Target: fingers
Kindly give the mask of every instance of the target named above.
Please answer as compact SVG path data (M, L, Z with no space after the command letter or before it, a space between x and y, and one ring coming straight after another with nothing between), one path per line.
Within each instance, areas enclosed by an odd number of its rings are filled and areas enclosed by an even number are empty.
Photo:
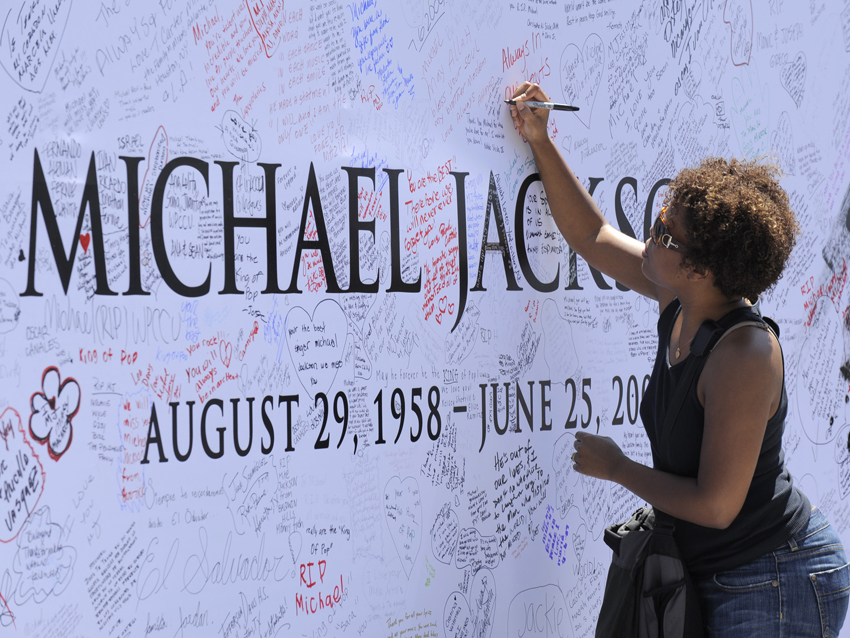
M536 124L532 110L521 101L517 101L517 105L510 105L510 114L515 127L518 129L523 136L527 136L530 130L526 125L532 127Z
M579 466L581 461L580 454L581 454L580 449L582 445L582 440L585 434L584 432L577 432L575 436L574 447L574 451L571 456L571 460L573 465L574 470L581 471Z
M521 84L514 92L511 99L519 99L523 98L530 89L537 85L535 85L527 81Z
M542 101L549 101L548 97L539 85L527 81L518 86L511 97L516 103L510 106L510 114L515 127L526 141L533 143L545 139L548 135L547 125L550 112L546 109L530 108L525 102L529 100Z
M611 437L596 435L589 432L580 432L575 433L574 449L578 450L585 445L589 448L587 449L598 450L605 447L607 443L616 445Z
M581 468L582 457L589 454L592 461L595 449L592 444L595 435L585 432L578 432L575 434L574 451L571 456L571 460L573 464L573 469L575 469L581 473L584 473ZM582 452L582 447L589 446L583 456Z
M517 106L513 105L509 105L509 109L511 117L514 123L515 127L519 127L521 123L521 118Z
M511 99L520 100L528 100L549 101L549 97L538 84L525 81L515 91Z
M516 105L510 105L511 116L516 126L520 126L530 115L531 111L523 102L518 100Z
M525 81L514 92L512 99L518 102L516 105L511 105L510 108L511 115L515 123L519 123L520 118L524 119L532 112L523 102L529 100L535 100L548 101L548 98L539 85Z

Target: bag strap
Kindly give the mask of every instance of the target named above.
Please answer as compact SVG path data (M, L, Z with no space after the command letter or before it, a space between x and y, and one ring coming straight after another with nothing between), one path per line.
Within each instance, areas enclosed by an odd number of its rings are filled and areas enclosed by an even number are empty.
M719 321L709 320L702 323L691 343L690 349L692 356L686 361L684 370L667 411L662 429L662 440L667 438L672 431L682 405L694 379L704 366L708 356L727 332L734 326L745 323L770 327L778 338L779 330L774 321L761 317L758 304L748 307L735 309L726 314Z

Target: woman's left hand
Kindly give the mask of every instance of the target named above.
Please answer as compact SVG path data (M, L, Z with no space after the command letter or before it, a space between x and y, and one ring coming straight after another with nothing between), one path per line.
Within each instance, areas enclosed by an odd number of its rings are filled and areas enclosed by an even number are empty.
M592 434L585 432L577 432L574 445L575 451L572 456L573 466L579 473L598 478L608 480L613 480L622 464L628 460L619 447L611 438Z

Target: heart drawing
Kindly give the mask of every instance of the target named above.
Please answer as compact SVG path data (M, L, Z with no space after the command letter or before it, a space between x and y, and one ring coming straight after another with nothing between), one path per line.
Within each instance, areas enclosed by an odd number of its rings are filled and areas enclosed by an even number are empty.
M347 336L347 321L341 306L335 300L327 299L319 303L311 316L301 307L295 307L287 314L284 324L286 343L299 380L312 399L320 392L327 394L332 386L338 371L342 366Z
M596 34L590 34L585 41L581 49L574 44L569 44L563 51L559 65L561 87L566 103L581 107L575 114L585 126L589 128L591 113L595 99L601 80L604 68L604 45L600 37Z
M459 532L459 523L458 518L454 511L446 505L438 514L434 523L431 528L431 548L435 558L439 561L445 564L450 564L454 555L457 544Z
M495 615L496 583L492 572L485 568L477 571L474 576L468 594L456 591L449 595L443 610L443 623L444 635L448 638L465 638L469 636L475 636L481 638L488 638L491 634ZM467 595L472 604L467 600ZM523 633L512 635L523 635Z
M26 91L39 93L44 89L61 44L63 35L71 12L71 2L36 2L26 0L16 3L10 2L4 3L8 9L4 17L0 39L4 45L0 49L0 64L16 84Z
M233 350L232 344L228 341L221 341L219 344L219 355L221 360L229 369L232 358Z
M803 99L804 93L807 68L806 59L804 53L799 51L793 61L784 64L780 72L780 81L782 85L792 98L799 109Z
M14 408L8 407L0 415L0 484L3 488L7 504L3 511L4 525L0 526L0 543L8 543L15 539L36 507L44 490L45 475L44 468L38 456L27 438L19 413Z
M421 505L418 482L412 477L407 477L403 481L396 475L388 481L384 493L384 512L393 542L406 574L409 579L420 548L422 524Z

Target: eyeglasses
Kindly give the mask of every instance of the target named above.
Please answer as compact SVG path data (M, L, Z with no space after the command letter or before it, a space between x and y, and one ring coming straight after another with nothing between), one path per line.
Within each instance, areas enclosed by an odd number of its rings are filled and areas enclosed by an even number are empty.
M687 247L683 244L677 243L669 231L664 219L666 207L664 207L651 228L650 235L656 246L660 245L679 253L686 253Z

